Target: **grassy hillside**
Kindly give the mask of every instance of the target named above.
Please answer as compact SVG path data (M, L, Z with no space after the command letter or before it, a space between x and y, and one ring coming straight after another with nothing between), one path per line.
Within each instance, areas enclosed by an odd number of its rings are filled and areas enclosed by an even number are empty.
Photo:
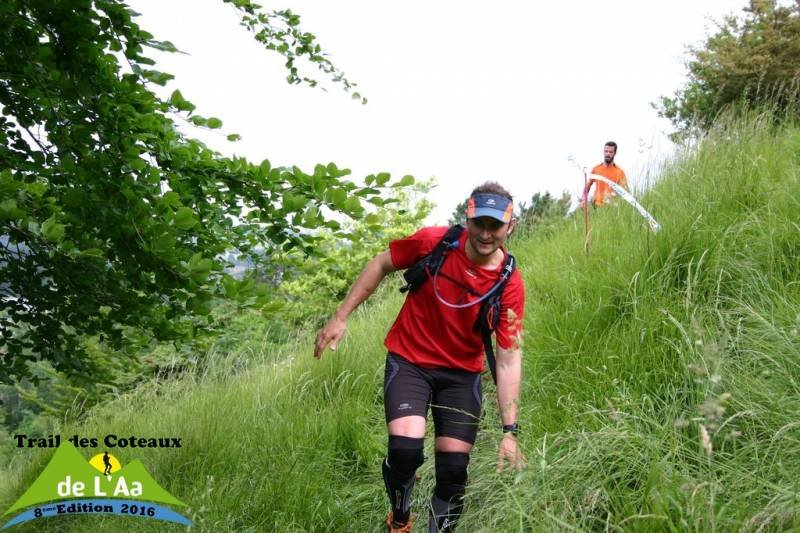
M699 148L667 165L658 184L640 198L664 227L660 234L652 236L640 217L625 205L593 211L590 255L583 254L583 221L576 216L548 235L525 235L513 244L527 287L524 382L520 420L528 467L518 474L496 474L494 464L499 434L491 384L487 384L487 408L473 458L462 531L616 530L637 531L781 530L800 527L800 225L800 128L776 125L763 116L727 125L711 134ZM379 468L386 442L381 401L384 354L382 340L402 300L395 290L387 290L351 319L346 342L319 362L311 358L312 331L300 333L296 345L285 354L268 353L252 338L242 338L242 347L215 358L207 371L172 381L152 383L131 395L109 401L79 427L61 428L61 434L171 436L183 437L181 450L113 450L123 463L139 457L162 486L190 505L189 515L203 531L376 531L387 510ZM18 452L0 479L0 508L7 509L41 470L50 453ZM34 523L60 529L114 531L125 527L163 531L174 527L158 523L93 518ZM422 513L434 480L430 442L413 506Z

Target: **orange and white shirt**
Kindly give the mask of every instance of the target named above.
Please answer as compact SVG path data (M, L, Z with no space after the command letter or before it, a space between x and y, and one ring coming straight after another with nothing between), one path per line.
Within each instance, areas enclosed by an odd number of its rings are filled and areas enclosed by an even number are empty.
M623 170L614 163L608 165L602 163L592 168L591 173L605 177L618 184L627 190L628 188L627 178ZM589 179L589 188L593 183L597 185L594 196L594 202L595 206L601 206L606 200L606 198L614 195L612 188L607 184L601 181Z

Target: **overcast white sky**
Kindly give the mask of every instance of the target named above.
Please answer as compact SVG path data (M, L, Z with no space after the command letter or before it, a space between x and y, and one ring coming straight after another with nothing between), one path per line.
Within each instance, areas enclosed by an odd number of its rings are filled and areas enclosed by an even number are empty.
M243 155L258 162L267 157L274 166L296 164L309 171L316 163L334 162L353 171L354 181L374 172L389 171L397 179L408 173L422 179L434 176L439 185L430 198L439 205L429 221L442 223L474 186L489 178L506 185L519 201L537 192L579 192L584 178L566 159L571 155L587 167L601 162L604 141L615 140L619 145L618 162L635 188L644 184L648 168L674 150L665 135L671 128L649 105L661 95L671 95L685 80L685 46L702 42L723 15L741 12L747 0L678 0L663 2L624 0L544 2L498 1L408 1L305 0L263 4L267 9L289 7L301 15L304 30L314 33L333 61L370 101L363 107L335 86L328 91L286 84L281 58L264 50L239 23L237 12L219 0L134 0L131 5L142 14L138 23L159 38L169 40L189 55L158 54L160 68L177 76L170 88L178 88L198 106L197 114L222 118L225 133L239 133L243 140L229 144L220 132L197 135L222 153Z

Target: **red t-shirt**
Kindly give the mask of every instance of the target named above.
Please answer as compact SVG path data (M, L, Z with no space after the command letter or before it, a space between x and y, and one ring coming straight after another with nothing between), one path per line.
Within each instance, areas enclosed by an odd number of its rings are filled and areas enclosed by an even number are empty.
M403 306L385 340L385 348L419 366L427 368L445 367L461 369L472 372L483 371L483 343L481 333L473 329L481 304L459 309L449 308L435 297L433 278L428 278L417 292L408 294ZM445 301L454 304L462 304L479 299L464 287L482 296L498 282L504 262L490 270L479 267L468 258L465 252L467 232L463 231L458 247L447 254L436 283L439 294ZM501 296L501 317L495 333L498 345L506 350L519 346L517 340L521 334L524 309L524 286L519 271L515 269ZM389 248L393 265L399 269L406 269L431 252L447 231L448 227L427 227L408 237L392 241ZM459 282L454 283L448 277Z

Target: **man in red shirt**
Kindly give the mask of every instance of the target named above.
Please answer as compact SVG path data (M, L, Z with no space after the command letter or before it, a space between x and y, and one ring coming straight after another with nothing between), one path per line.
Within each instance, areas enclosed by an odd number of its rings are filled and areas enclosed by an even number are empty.
M387 520L387 530L393 532L411 532L410 496L414 485L416 469L422 464L427 412L431 408L435 430L435 460L436 482L429 513L429 531L452 531L462 511L470 452L476 438L482 403L480 374L483 369L483 341L481 333L474 328L483 299L496 287L506 261L505 240L515 227L512 196L498 184L489 182L473 190L468 204L466 229L446 256L439 271L408 295L384 342L388 350L384 381L384 404L389 437L387 456L381 468L392 508ZM498 454L498 468L502 469L505 463L520 467L525 459L517 446L517 416L521 371L520 341L524 311L524 285L518 270L514 270L500 298L500 318L495 334L497 343L496 384L503 431ZM320 331L316 339L315 357L319 358L327 346L334 351L346 329L346 319L357 306L371 295L386 275L396 270L407 269L432 252L447 231L447 227L427 227L406 238L392 241L390 247L369 262L334 315Z
M604 147L604 162L592 168L591 174L596 174L604 177L618 184L627 190L628 188L627 179L623 170L614 163L614 159L617 151L617 144L613 141L608 141ZM609 201L615 194L608 184L598 180L590 179L589 180L582 194L582 199L585 203L592 185L596 184L596 188L594 196L594 206L598 207Z

